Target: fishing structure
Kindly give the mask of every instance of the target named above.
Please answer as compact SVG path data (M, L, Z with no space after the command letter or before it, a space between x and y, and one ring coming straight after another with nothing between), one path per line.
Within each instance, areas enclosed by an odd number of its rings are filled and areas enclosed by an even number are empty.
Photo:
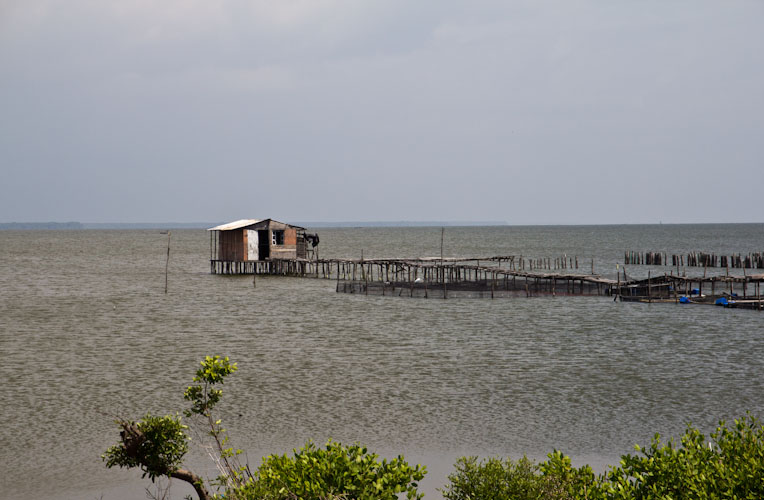
M653 277L649 270L647 279L627 278L625 266L617 270L615 279L596 274L593 258L588 262L576 256L562 255L558 257L530 258L522 256L448 257L438 257L403 258L364 258L362 251L359 259L336 258L322 259L318 254L319 235L306 233L304 228L271 220L246 219L211 228L210 257L211 274L238 275L244 274L307 277L336 281L337 293L441 299L458 298L489 298L555 296L610 296L623 301L710 304L764 310L760 287L764 281L764 274L746 274L747 263L762 268L755 254L723 261L742 263L743 276L731 275L728 267L725 275L689 277L673 270ZM639 265L663 265L668 260L663 252L625 252L625 263ZM699 262L700 256L714 254L692 253L687 262ZM707 264L715 261L710 257L702 257ZM672 256L672 264L676 264L676 256Z

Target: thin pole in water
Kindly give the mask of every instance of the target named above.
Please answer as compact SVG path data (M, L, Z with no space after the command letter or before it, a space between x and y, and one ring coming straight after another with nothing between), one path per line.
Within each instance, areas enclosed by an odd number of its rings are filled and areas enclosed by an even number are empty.
M170 243L171 233L168 229L168 239L167 252L166 263L165 284L165 289L164 291L166 295L168 292L168 272L170 253Z
M441 237L440 254L441 266L443 263L443 258L444 238L444 232L445 228L443 226L441 229Z

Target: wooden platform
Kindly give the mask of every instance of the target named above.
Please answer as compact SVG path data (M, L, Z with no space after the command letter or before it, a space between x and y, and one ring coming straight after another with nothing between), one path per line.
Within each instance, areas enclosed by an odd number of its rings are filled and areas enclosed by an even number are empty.
M764 281L764 274L736 276L729 275L692 277L669 274L643 279L627 279L625 271L615 280L598 275L578 272L578 258L527 260L511 256L492 256L494 257L444 258L427 257L412 259L387 258L383 259L279 259L260 261L231 261L211 260L211 274L226 274L277 275L336 280L336 292L372 295L383 295L430 298L486 298L587 295L592 296L614 296L623 301L643 302L714 303L717 298L728 297L728 306L762 310L761 285ZM540 271L554 266L560 270L555 272Z
M726 299L725 307L764 310L764 301L762 297L762 283L764 283L764 273L740 276L723 275L719 276L705 276L701 277L665 275L641 280L633 280L617 284L613 293L618 295L622 301L653 302L670 302L688 304L717 305L717 299Z
M337 280L337 292L386 295L394 291L402 295L401 289L409 290L408 296L440 297L475 296L595 295L608 295L616 282L597 275L572 272L553 272L525 271L526 264L511 256L496 256L476 258L359 259L279 259L264 261L211 261L211 274L242 274L294 276ZM570 259L570 265L577 265L577 260ZM537 266L544 267L540 259Z

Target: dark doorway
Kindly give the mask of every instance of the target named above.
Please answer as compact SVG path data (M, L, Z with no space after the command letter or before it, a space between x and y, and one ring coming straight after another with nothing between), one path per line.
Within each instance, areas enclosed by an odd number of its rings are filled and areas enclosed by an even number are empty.
M269 230L258 230L258 248L259 260L265 260L270 258L270 245Z

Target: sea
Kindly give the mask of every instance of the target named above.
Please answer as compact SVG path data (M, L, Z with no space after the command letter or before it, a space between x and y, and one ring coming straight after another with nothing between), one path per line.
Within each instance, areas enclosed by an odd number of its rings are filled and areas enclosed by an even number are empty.
M556 448L571 456L575 465L591 464L600 473L660 433L662 439L679 438L689 423L708 434L719 423L750 414L764 418L764 312L704 306L615 302L611 297L520 297L497 299L434 299L340 294L333 280L281 277L210 275L210 234L203 229L97 230L0 230L0 499L124 500L148 497L182 498L193 491L179 482L154 484L136 470L106 469L101 455L120 438L115 418L137 419L146 414L180 414L188 406L182 395L204 355L226 355L239 366L226 383L218 412L234 446L246 451L241 457L255 469L265 454L288 453L308 442L360 443L384 459L403 455L408 462L424 464L429 472L420 485L428 499L438 499L458 456L543 459ZM453 257L511 255L535 258L577 257L582 270L613 278L622 271L625 251L743 253L764 251L764 224L663 225L603 226L389 227L320 228L319 257L372 258L440 256ZM192 439L186 466L209 478L217 475L201 425L187 418ZM678 270L664 266L626 266L630 278ZM702 274L703 269L683 268L679 272Z

